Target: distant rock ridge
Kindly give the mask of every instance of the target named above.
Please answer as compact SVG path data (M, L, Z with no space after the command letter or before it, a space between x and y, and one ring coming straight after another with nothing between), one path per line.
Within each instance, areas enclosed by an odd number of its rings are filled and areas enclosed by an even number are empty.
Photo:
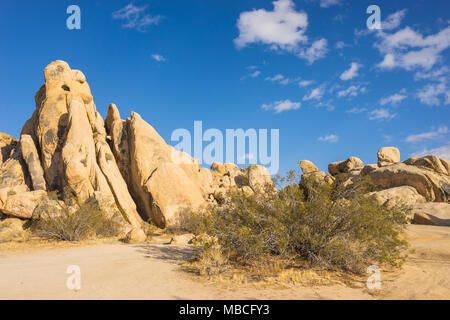
M0 132L0 211L5 214L30 220L37 208L48 199L47 192L57 191L60 201L72 202L79 206L86 202L109 203L117 208L130 228L130 237L142 239L141 225L144 219L164 228L175 222L175 213L182 207L198 208L215 201L232 185L249 192L255 192L259 184L273 183L266 167L254 165L246 169L240 169L234 164L212 164L212 170L200 167L197 160L167 144L151 125L146 122L134 111L129 118L122 120L118 109L114 104L110 104L105 122L97 111L89 86L83 73L78 70L72 70L66 62L58 60L51 63L44 70L45 82L35 95L36 108L31 117L23 126L19 140Z
M422 157L414 157L400 163L400 151L394 147L383 147L378 150L377 156L378 160L377 164L364 164L358 157L351 157L342 161L333 162L328 165L329 174L319 170L311 161L305 160L298 161L303 172L301 186L304 184L303 179L312 179L317 182L331 184L336 181L335 176L341 174L347 174L346 178L341 182L344 187L349 187L362 176L369 176L378 191L371 193L381 205L394 205L402 203L411 207L413 214L412 219L414 223L450 226L450 161L433 155ZM437 202L442 204L435 204Z

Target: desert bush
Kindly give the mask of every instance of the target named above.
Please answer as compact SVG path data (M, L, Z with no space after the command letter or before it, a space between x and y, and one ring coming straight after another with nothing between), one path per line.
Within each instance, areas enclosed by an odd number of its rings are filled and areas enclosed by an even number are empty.
M376 263L397 266L404 260L403 251L408 245L399 236L407 222L408 208L399 206L390 208L380 205L372 198L367 196L367 192L372 188L370 181L365 177L345 187L339 182L330 184L304 180L301 185L308 187L308 196L306 200L295 175L291 173L281 181L283 185L278 191L268 188L263 193L247 194L237 189L233 189L228 192L222 205L209 207L206 213L197 216L201 220L196 222L195 233L199 234L204 233L217 240L222 253L229 261L243 266L257 263L264 264L275 256L281 261L293 264L299 261L304 261L327 270L340 270L361 273L368 264ZM208 243L203 249L208 252L212 246Z
M50 214L45 212L40 214L40 218L32 222L30 228L33 234L43 238L64 241L79 241L97 237L111 237L118 236L122 230L121 218L120 214L116 213L111 217L106 216L99 208L97 204L84 204L76 210L72 210L66 206L61 207L61 212L57 215Z
M173 234L180 233L189 233L198 234L200 230L199 229L205 219L205 215L209 213L204 210L193 210L189 207L185 207L180 209L176 214L175 221L170 227L168 227L166 231Z

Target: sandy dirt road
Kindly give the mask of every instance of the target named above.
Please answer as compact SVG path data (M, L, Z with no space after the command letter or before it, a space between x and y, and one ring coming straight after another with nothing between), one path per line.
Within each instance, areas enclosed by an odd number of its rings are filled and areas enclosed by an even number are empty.
M351 288L344 285L309 287L297 286L286 289L272 288L259 289L247 286L229 288L222 285L208 284L181 270L180 266L191 254L190 247L158 244L130 245L118 244L103 244L53 249L41 249L24 253L6 252L0 253L0 299L450 299L450 227L410 226L407 235L416 252L410 256L402 271L394 272L381 272L382 290L380 294L372 295L364 288ZM69 290L65 284L70 275L66 273L68 265L78 265L81 271L81 289L77 291Z

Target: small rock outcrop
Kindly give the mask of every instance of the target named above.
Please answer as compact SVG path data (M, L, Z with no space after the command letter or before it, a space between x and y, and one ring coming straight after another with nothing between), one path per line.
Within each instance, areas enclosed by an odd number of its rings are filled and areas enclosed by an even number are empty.
M400 152L397 148L393 147L384 147L379 149L377 153L378 161L378 166L380 167L400 162Z

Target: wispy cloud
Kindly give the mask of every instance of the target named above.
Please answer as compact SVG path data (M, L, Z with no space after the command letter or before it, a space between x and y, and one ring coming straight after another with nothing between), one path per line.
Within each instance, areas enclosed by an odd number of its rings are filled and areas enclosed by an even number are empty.
M349 69L345 70L340 76L340 79L344 81L350 80L358 76L358 71L362 66L361 64L354 62L353 61L350 65Z
M325 8L331 7L332 6L341 4L341 0L320 0L320 7Z
M359 108L355 107L353 108L348 110L345 112L352 114L358 114L368 111L368 109L363 107L364 108Z
M327 52L328 52L327 43L328 43L326 39L323 38L316 41L314 41L310 47L304 48L298 53L298 56L308 61L308 65L313 63L317 60L324 58Z
M407 98L407 96L399 93L396 93L392 95L385 98L380 99L380 105L384 106L384 105L388 104L395 105L399 104L401 101Z
M303 101L314 100L321 100L324 94L324 87L323 85L311 90L311 91L307 96L306 94L303 98Z
M354 97L358 95L359 93L363 93L366 92L366 88L359 85L351 85L346 89L338 91L337 96L337 97L341 98L342 97Z
M299 81L298 85L300 86L298 87L305 87L310 85L314 83L314 80L301 80L303 81Z
M136 6L131 3L119 10L112 13L112 18L119 20L124 20L123 28L135 29L141 32L146 31L147 27L153 25L157 25L163 17L161 15L151 16L145 13L147 6Z
M333 134L329 134L318 138L317 140L320 141L333 143L337 143L339 141L339 137L337 135Z
M423 133L419 134L410 135L404 140L407 142L415 143L420 141L434 139L439 137L447 133L448 133L448 128L445 126L441 126L436 130Z
M152 54L151 56L155 61L160 62L164 62L166 60L162 55L158 54Z
M392 114L388 109L384 109L380 108L382 109L376 109L369 113L369 120L388 121L389 121L394 118L397 114Z
M272 110L276 112L274 113L280 113L284 111L295 110L299 109L302 103L298 102L293 102L288 99L287 100L281 101L277 101L271 104L264 104L260 107L265 110Z
M429 155L435 155L441 158L446 158L444 159L450 160L450 142L449 144L439 147L431 149L424 148L424 149L411 154L411 157L421 157Z

